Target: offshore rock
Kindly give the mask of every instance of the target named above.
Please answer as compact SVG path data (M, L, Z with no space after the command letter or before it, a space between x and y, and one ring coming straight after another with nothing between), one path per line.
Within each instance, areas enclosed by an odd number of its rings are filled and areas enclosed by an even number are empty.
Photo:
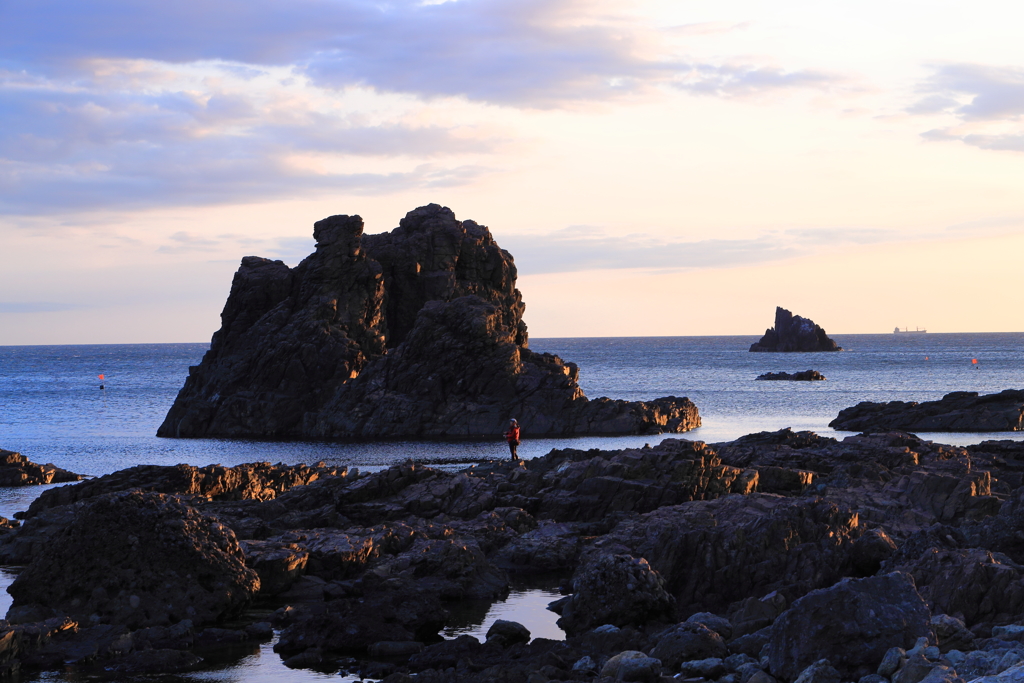
M187 619L200 626L239 614L259 590L259 579L253 570L246 568L239 544L232 530L168 495L133 491L110 495L79 504L73 518L32 561L7 590L13 597L12 611L35 604L84 622L122 624L132 628L167 626Z
M982 432L1021 431L1024 427L1024 390L1008 390L996 394L980 395L976 392L954 392L947 394L940 400L920 403L896 401L884 403L866 402L842 410L829 426L838 430L855 431L903 430L917 432Z
M17 486L25 486L80 481L83 476L50 464L41 465L30 461L23 455L16 452L0 449L0 487Z
M827 378L816 370L807 370L794 373L778 372L769 372L758 376L755 380L780 381L823 381Z
M511 417L517 418L525 435L559 435L682 432L701 425L696 407L686 398L667 397L648 402L587 400L577 382L579 368L552 355L530 352L513 258L496 244L488 229L471 221L458 221L449 208L431 205L411 211L393 232L365 237L359 216L334 216L315 223L316 251L293 269L278 261L246 256L235 278L222 314L222 324L201 364L193 368L157 435L170 437L241 436L278 437L474 437L499 435Z
M830 339L822 328L809 319L796 315L781 307L776 307L775 327L769 328L761 339L750 347L750 352L808 352L843 351L831 338Z

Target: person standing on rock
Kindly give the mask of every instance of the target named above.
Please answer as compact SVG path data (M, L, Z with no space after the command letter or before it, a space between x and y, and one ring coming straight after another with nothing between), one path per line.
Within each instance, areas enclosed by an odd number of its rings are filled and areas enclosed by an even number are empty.
M508 443L511 455L511 459L514 461L519 460L517 453L517 446L519 445L520 433L520 428L515 418L511 419L507 431L503 434Z

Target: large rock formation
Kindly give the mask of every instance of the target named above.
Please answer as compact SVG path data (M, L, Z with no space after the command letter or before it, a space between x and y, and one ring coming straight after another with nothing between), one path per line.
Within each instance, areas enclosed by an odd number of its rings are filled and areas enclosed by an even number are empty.
M1021 431L1024 427L1024 390L1008 390L999 393L980 396L977 392L954 392L947 394L940 400L920 403L895 401L885 403L865 402L842 410L829 426L839 430L855 431L868 430L901 430L917 432L980 432Z
M700 425L696 407L686 398L667 397L646 403L587 399L578 386L578 367L553 355L530 352L513 258L496 244L488 229L471 221L458 221L448 208L431 205L411 211L393 232L364 237L359 216L334 216L315 223L316 251L293 269L280 262L250 256L243 259L222 314L222 324L201 364L190 369L190 375L158 432L158 436L354 437L495 436L515 416L526 435L551 435L682 432Z
M777 306L774 327L767 329L763 337L749 348L750 352L818 352L843 350L826 333L822 328L809 319L793 314L788 310Z

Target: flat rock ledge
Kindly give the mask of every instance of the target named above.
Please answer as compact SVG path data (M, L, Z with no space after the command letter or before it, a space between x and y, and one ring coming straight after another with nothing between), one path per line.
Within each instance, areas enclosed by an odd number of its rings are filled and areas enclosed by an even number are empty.
M157 433L162 437L377 438L481 438L503 433L510 418L517 418L524 436L557 436L683 432L701 426L697 408L686 398L669 396L642 402L586 398L578 383L579 367L554 355L530 351L521 293L516 287L517 272L512 256L498 246L487 227L469 220L459 221L450 209L433 204L410 211L393 232L365 236L360 216L332 216L314 224L316 251L292 269L280 261L245 256L234 279L209 351L190 373Z
M235 485L227 473L198 486L202 469L138 468L70 487L85 493L50 499L19 527L0 535L0 562L27 565L11 589L15 604L0 625L0 672L72 669L76 674L178 672L203 668L206 653L243 657L278 632L275 650L288 667L351 673L387 683L611 680L661 682L665 676L719 683L959 682L985 676L1015 682L1024 671L1024 443L995 440L964 448L933 443L904 432L863 433L840 440L782 429L715 444L671 438L651 447L607 451L558 449L530 461L483 461L457 472L405 462L374 473L320 471L309 483L295 483L285 466L239 466L268 485ZM566 634L564 642L535 637L513 620L496 623L484 639L439 637L460 600L492 602L506 596L512 582L554 572L562 577L562 597L550 605ZM256 621L243 610L256 599L278 609Z
M27 457L19 453L7 450L0 449L0 487L27 486L80 481L83 476L58 467L52 464L39 464L29 461Z
M754 352L834 352L843 350L826 333L822 328L809 319L793 314L787 309L776 307L775 326L768 329L760 340L751 345L749 351Z
M906 402L896 401L884 403L866 402L842 410L828 425L834 429L848 431L875 430L901 430L917 432L987 432L1020 431L1024 428L1024 390L1008 390L996 394L980 395L976 392L952 392L937 401L920 402Z
M817 370L807 370L794 373L780 372L769 372L758 376L755 380L772 381L825 381L826 377Z

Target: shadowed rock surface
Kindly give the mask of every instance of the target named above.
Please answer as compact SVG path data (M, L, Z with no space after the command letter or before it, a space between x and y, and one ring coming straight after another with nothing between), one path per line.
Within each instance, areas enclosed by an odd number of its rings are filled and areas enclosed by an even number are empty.
M17 452L0 449L0 487L15 486L26 486L81 481L82 476L48 463L43 465L29 461L27 457Z
M982 432L1021 431L1024 427L1024 390L1008 390L995 394L980 395L976 392L954 392L947 394L940 400L919 403L896 401L884 403L862 402L855 406L843 409L829 425L838 430L856 431L869 430L896 430L930 432Z
M293 269L278 261L246 256L235 276L222 315L222 324L201 364L193 368L157 435L172 437L229 436L344 438L417 437L492 437L502 432L511 416L518 419L524 435L560 435L683 432L701 425L696 407L686 398L666 397L648 402L587 400L577 382L578 368L553 355L530 352L513 258L496 244L488 229L472 221L458 221L450 209L431 205L411 211L392 232L364 237L359 216L334 216L315 223L316 251Z
M826 352L843 350L826 333L822 328L809 319L796 315L781 307L776 307L775 327L769 328L761 339L750 347L750 352Z
M228 579L198 582L211 592L187 619L163 608L180 610L188 575L176 549L191 548L203 558L223 551L235 564L227 576L243 575L275 611L271 619L281 635L275 649L290 667L351 671L371 679L449 682L590 680L612 669L636 681L676 675L726 683L814 682L937 683L1012 671L1024 658L1024 443L994 440L965 448L934 443L904 432L867 433L840 440L783 429L714 444L671 438L651 447L607 451L560 449L530 461L487 461L456 472L405 462L374 473L329 473L267 496L203 495L192 476L168 476L166 469L135 468L107 479L108 485L163 486L165 493L106 492L46 508L0 538L0 561L16 549L28 567L17 581L35 585L0 625L0 663L30 670L94 666L120 671L145 666L144 651L182 670L199 665L189 651L266 637L270 625L216 622L235 609L216 585L232 585ZM501 600L512 583L549 569L558 571L564 596L550 605L568 634L565 641L527 638L513 623L492 631L485 642L466 636L446 642L438 636L459 600ZM124 509L116 513L123 531L96 517L99 509L122 499L153 505L156 523L146 528ZM154 605L135 590L160 575L166 600ZM148 626L133 621L131 596L164 621ZM260 480L277 481L289 468L270 465ZM132 565L132 536L138 537L142 566ZM53 568L80 567L81 578Z

